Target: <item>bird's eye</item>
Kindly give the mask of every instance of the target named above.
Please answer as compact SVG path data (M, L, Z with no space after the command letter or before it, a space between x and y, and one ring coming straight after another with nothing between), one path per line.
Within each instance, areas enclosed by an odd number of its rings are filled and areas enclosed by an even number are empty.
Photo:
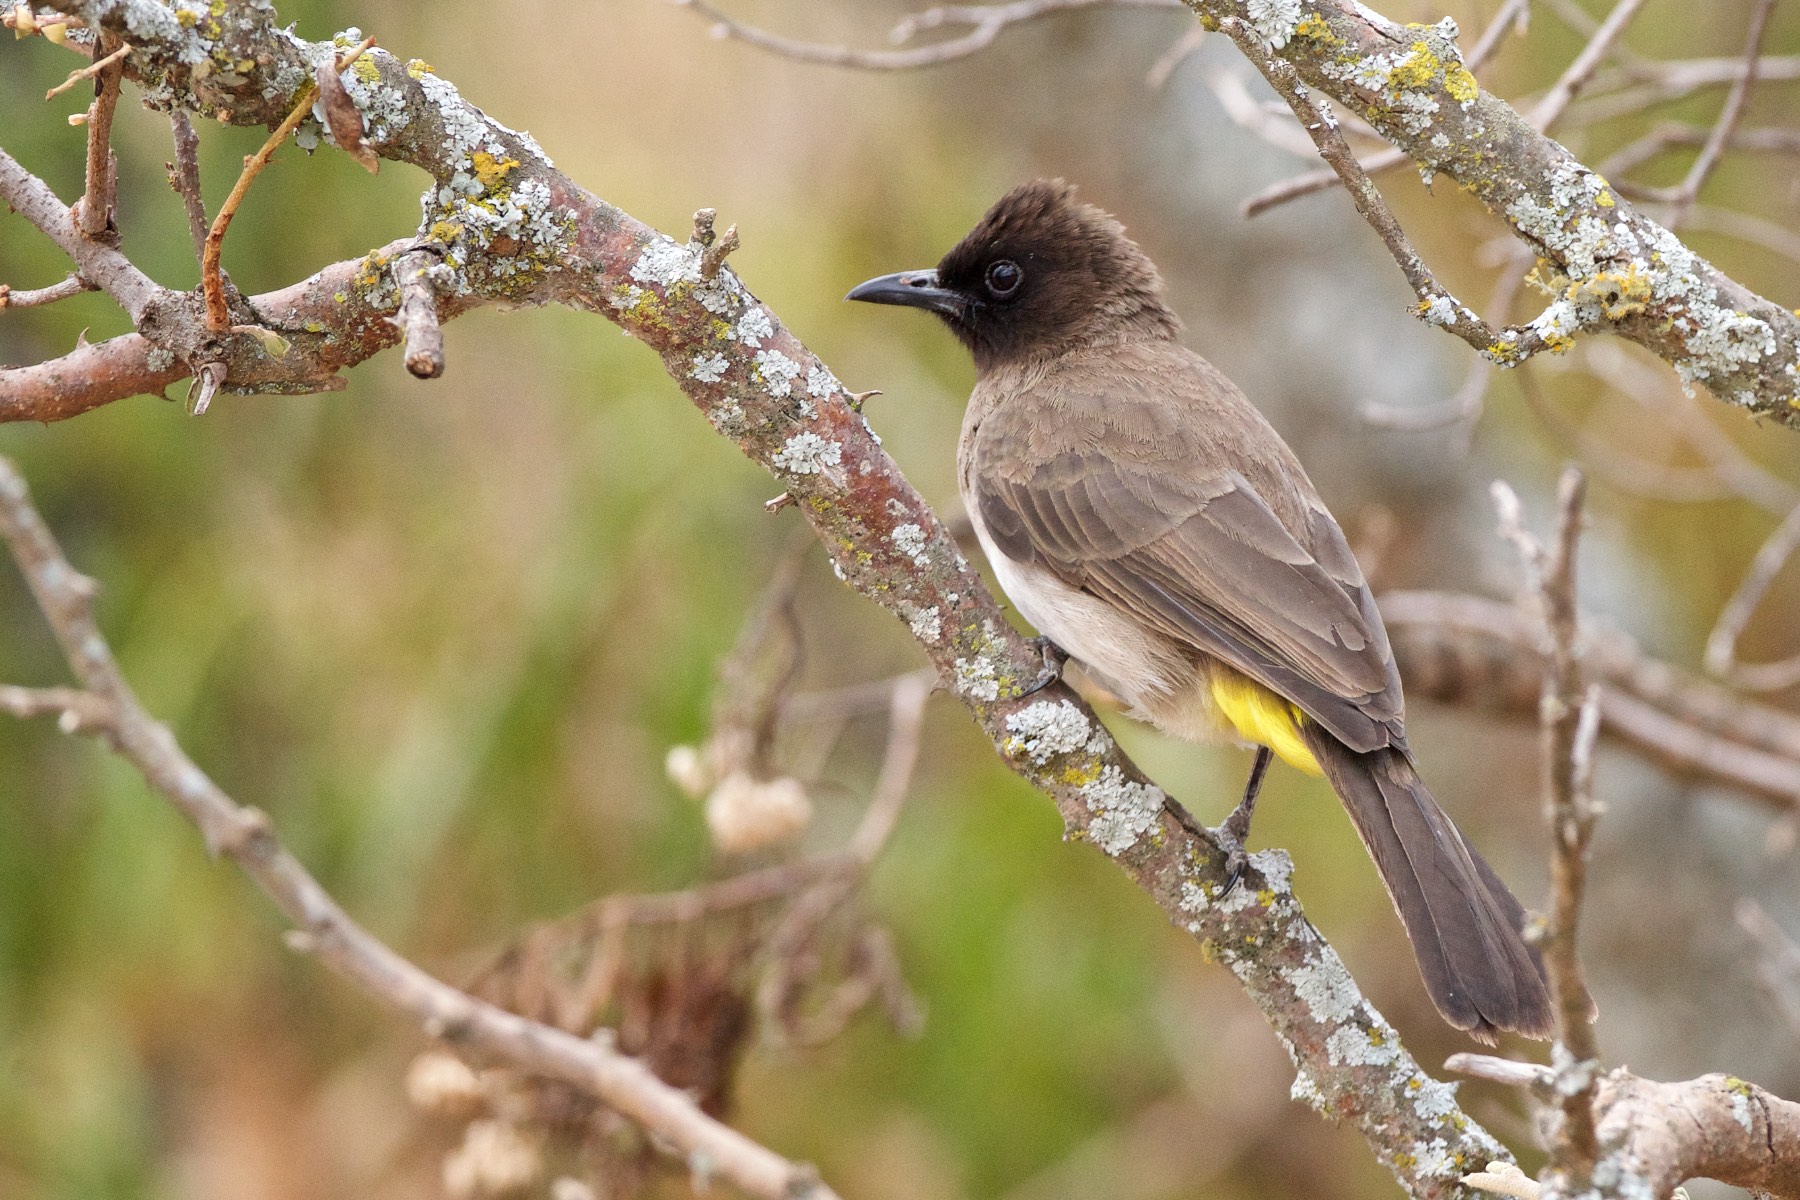
M990 294L997 299L1005 299L1013 295L1023 283L1023 270L1012 260L999 260L988 266L985 278L986 287Z

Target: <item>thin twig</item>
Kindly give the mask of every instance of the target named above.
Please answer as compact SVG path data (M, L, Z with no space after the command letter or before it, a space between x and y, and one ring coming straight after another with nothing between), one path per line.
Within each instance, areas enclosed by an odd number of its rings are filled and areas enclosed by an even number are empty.
M92 78L116 64L133 48L127 44L116 47L99 60L70 72L65 80L47 91L44 99L48 100L69 89L82 80Z
M1672 189L1649 192L1649 198L1666 202L1672 206L1666 223L1672 230L1680 225L1699 192L1718 165L1741 121L1751 92L1757 81L1761 44L1774 0L1760 0L1751 15L1746 40L1743 71L1734 82L1719 116L1707 140L1683 181Z
M299 90L293 109L255 154L246 159L242 172L209 228L202 253L202 284L205 295L208 323L215 333L224 333L229 330L231 323L220 267L220 257L223 238L249 187L285 140L310 113L318 85L309 79ZM344 70L376 42L374 38L367 38L337 61L338 70Z
M1559 482L1557 535L1546 548L1524 529L1519 500L1503 482L1493 486L1502 535L1517 546L1542 609L1547 653L1541 712L1548 814L1552 832L1551 905L1543 946L1544 962L1557 1017L1558 1041L1552 1052L1561 1122L1553 1140L1552 1167L1571 1181L1570 1194L1586 1186L1598 1154L1594 1102L1599 1072L1592 1003L1585 982L1577 941L1587 857L1597 813L1591 794L1591 757L1599 720L1597 691L1583 682L1575 564L1585 486L1580 470L1569 466Z
M208 226L201 189L198 162L198 137L185 109L175 108L170 116L175 157L169 168L168 178L171 186L182 199L197 259L204 259Z
M62 281L44 288L19 290L0 283L0 310L41 306L88 292L99 290L96 285L84 279L78 274L72 274Z
M101 732L109 728L117 717L112 705L95 693L75 688L29 688L0 684L0 711L21 719L55 714L60 729L68 734Z
M868 70L907 70L940 64L977 53L989 46L1006 27L1057 13L1078 9L1110 7L1173 9L1183 7L1181 0L1017 0L1013 3L966 7L946 6L934 8L902 20L892 29L890 40L900 44L911 40L920 32L948 25L969 26L966 34L924 46L901 50L872 51L790 38L735 20L704 0L672 0L679 7L689 8L710 23L714 37L738 40L780 56L804 62Z
M1619 0L1604 22L1595 31L1587 44L1534 108L1529 117L1531 124L1539 130L1547 132L1560 120L1569 105L1588 83L1599 66L1615 50L1615 45L1642 5L1643 0Z
M265 815L233 801L185 755L168 730L145 711L121 673L93 614L94 584L71 567L29 498L25 482L11 462L0 456L0 537L7 542L82 687L111 715L97 731L199 830L210 850L233 859L296 925L299 938L291 941L376 997L417 1020L425 1031L474 1055L497 1058L518 1069L557 1079L590 1093L660 1137L691 1162L705 1161L713 1172L764 1200L834 1200L809 1166L789 1162L700 1111L691 1098L599 1040L580 1038L502 1010L448 986L400 956L357 924L282 845Z
M1767 664L1740 664L1736 659L1737 641L1780 571L1800 546L1800 505L1796 505L1767 537L1754 558L1750 568L1722 610L1707 640L1704 661L1708 671L1737 686L1756 691L1780 690L1800 682L1800 655Z

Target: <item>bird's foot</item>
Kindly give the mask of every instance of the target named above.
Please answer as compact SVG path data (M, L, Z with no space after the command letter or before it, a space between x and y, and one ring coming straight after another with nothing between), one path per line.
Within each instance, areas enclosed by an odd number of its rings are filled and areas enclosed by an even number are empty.
M1025 689L1021 696L1030 696L1059 680L1069 655L1047 637L1041 636L1029 640L1039 650L1042 660L1042 665L1039 675L1034 683Z
M1272 752L1268 747L1259 746L1241 801L1218 828L1207 831L1207 836L1225 856L1226 883L1220 897L1229 895L1238 885L1247 862L1247 853L1245 849L1255 806L1262 782L1272 758Z

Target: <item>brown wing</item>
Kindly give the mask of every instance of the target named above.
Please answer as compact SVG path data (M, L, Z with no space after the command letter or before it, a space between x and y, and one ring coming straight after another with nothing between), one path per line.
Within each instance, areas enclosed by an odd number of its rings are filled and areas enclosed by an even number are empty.
M1106 396L1081 396L1059 389L1053 434L1018 417L1024 406L1006 405L988 415L977 434L974 495L987 531L1007 557L1042 566L1064 582L1113 603L1153 629L1222 660L1289 699L1354 750L1403 745L1401 693L1384 630L1371 595L1340 531L1274 433L1235 391L1229 398L1255 420L1246 435L1214 441L1191 435L1191 421L1171 425L1166 408L1111 386ZM1255 475L1276 483L1295 474L1282 501L1290 516L1286 523L1250 479ZM1105 436L1107 455L1094 449Z

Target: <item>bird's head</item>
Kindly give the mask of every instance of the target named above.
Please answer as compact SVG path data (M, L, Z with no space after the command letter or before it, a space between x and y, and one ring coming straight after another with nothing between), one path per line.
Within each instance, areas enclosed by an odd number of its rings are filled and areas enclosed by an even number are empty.
M1060 180L1036 180L1007 192L934 269L903 272L871 279L849 292L848 299L925 308L940 315L972 352L980 369L1064 352L1083 346L1147 338L1171 338L1181 326L1162 298L1162 282L1153 264L1111 215L1074 199L1074 188Z

